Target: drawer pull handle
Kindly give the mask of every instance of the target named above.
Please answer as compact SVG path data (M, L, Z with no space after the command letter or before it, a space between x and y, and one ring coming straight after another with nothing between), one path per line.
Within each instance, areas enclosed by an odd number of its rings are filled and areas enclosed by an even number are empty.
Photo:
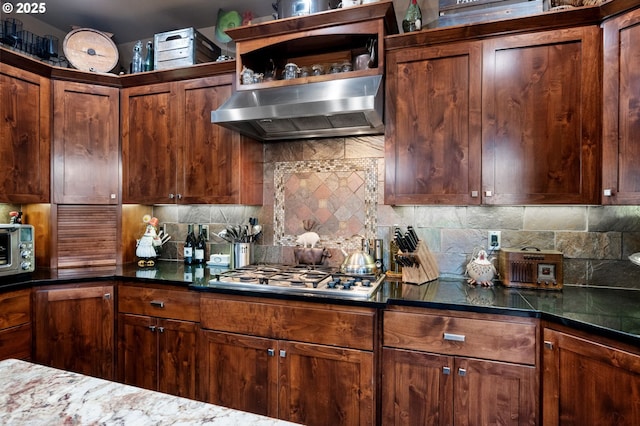
M450 375L451 371L450 367L443 367L443 374L446 375Z
M159 308L164 308L164 302L162 301L153 300L150 302L151 306Z
M446 340L453 341L464 342L465 340L465 335L456 334L450 333L444 333L444 339Z
M549 341L544 341L544 346L546 350L552 350L554 349L554 345L553 342Z
M279 354L281 358L285 358L286 356L286 352L285 350L281 350L280 349Z
M156 327L154 326L149 326L149 329L153 332L157 331L156 330Z
M158 331L161 333L163 333L165 329L163 328L165 327L158 327Z
M104 295L104 299L106 300L110 300L111 298L111 294L109 293L105 293Z
M275 350L271 348L270 347L267 351L268 356L272 357L275 356Z
M458 375L461 376L466 376L467 370L462 368L459 368L458 371Z

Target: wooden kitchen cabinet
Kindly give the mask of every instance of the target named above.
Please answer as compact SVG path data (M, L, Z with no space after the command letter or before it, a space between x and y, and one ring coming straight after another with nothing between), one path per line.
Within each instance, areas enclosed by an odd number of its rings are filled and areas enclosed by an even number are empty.
M601 89L600 28L588 26L497 37L471 42L448 43L388 51L385 162L385 204L594 204L599 202L601 147L600 107Z
M539 423L537 351L537 326L535 320L492 315L464 314L449 312L430 312L424 309L394 307L384 312L381 396L382 400L382 425L415 424L443 425L458 424L500 424L533 425Z
M390 52L387 57L387 80L385 144L385 204L479 204L481 179L480 170L481 128L481 78L482 46L478 41L433 47L403 49Z
M51 106L51 91L49 79L5 64L0 62L0 203L48 203L50 199Z
M199 311L199 295L184 289L171 289L150 287L146 285L123 284L119 286L118 345L118 380L124 383L192 399L196 399L197 346Z
M544 335L542 391L544 424L581 425L591 424L617 426L640 424L640 411L638 407L638 396L640 392L640 352L635 348L631 350L589 335L544 328Z
M598 204L600 199L601 124L601 33L598 25L588 26L493 38L483 41L482 162L482 195L484 204Z
M75 284L34 288L34 361L53 367L111 380L114 379L115 364L114 333L115 310L114 305L114 285L107 282L97 282L93 283Z
M62 204L119 204L120 175L119 170L119 88L65 81L53 81L54 100L53 127L53 186L52 202Z
M604 22L604 64L603 107L603 189L602 204L640 204L640 171L637 166L640 155L640 146L638 142L640 135L640 117L638 111L640 103L640 58L637 41L640 37L640 9L636 9Z
M199 352L200 366L199 398L212 403L310 425L375 425L374 365L373 344L375 310L362 308L278 301L217 295L214 297L202 296L202 327Z
M12 291L0 294L0 360L11 358L22 359L27 360L31 359L31 346L32 332L31 309L31 289L22 289L24 290Z
M174 202L190 204L262 204L262 177L263 149L261 144L210 122L210 113L232 95L232 75L222 75L198 79L125 88L121 94L123 185L123 202L149 204Z

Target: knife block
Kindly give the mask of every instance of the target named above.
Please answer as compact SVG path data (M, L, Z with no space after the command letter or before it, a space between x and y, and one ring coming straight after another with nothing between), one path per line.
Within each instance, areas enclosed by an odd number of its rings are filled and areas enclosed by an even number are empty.
M419 285L437 279L439 276L439 271L436 259L423 241L419 241L415 251L411 254L418 260L418 265L413 267L403 266L402 269L402 278L403 282L415 284ZM399 254L403 254L401 251Z

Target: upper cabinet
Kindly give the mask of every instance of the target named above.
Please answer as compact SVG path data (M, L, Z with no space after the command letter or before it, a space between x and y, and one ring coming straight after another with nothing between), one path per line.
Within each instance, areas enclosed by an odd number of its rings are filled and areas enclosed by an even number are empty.
M599 204L601 139L600 132L601 42L599 26L590 26L494 38L484 41L483 84L482 196L484 204Z
M603 119L603 188L602 204L640 204L640 169L637 165L640 161L640 91L640 50L637 42L640 38L640 8L604 22L604 52Z
M262 169L263 157L261 144L211 123L209 117L211 110L215 109L232 94L232 74L197 79L124 88L121 93L123 186L123 202L148 204L177 202L186 204L211 203L262 204Z
M526 33L471 42L447 43L390 51L387 63L386 152L385 204L593 204L599 201L600 168L600 31L597 25Z
M49 79L8 65L0 62L0 202L15 203L49 203L51 123L51 92Z
M119 88L64 81L54 81L53 162L53 191L52 202L63 204L119 204L120 175L119 170Z
M383 37L387 34L394 34L398 32L392 1L382 1L365 5L317 13L298 17L275 20L260 24L235 28L226 31L236 44L236 82L238 90L249 90L262 87L273 87L370 75L382 74L384 69L384 54ZM335 63L341 65L344 61L352 65L356 56L369 51L374 52L372 66L358 70L354 69L331 73L330 66ZM294 78L285 79L283 71L287 63L294 63L300 68L307 67L307 73L297 73ZM262 80L248 81L243 84L242 73L245 67L259 74L265 74ZM324 72L314 74L313 65L320 65ZM269 75L275 68L275 75Z

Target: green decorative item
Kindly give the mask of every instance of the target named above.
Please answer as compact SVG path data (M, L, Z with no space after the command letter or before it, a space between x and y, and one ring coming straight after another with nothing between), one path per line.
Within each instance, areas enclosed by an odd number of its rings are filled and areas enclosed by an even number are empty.
M219 8L215 32L216 39L223 43L229 43L232 39L225 32L226 30L240 26L241 26L242 22L242 17L240 13L236 11L228 11L226 12Z

